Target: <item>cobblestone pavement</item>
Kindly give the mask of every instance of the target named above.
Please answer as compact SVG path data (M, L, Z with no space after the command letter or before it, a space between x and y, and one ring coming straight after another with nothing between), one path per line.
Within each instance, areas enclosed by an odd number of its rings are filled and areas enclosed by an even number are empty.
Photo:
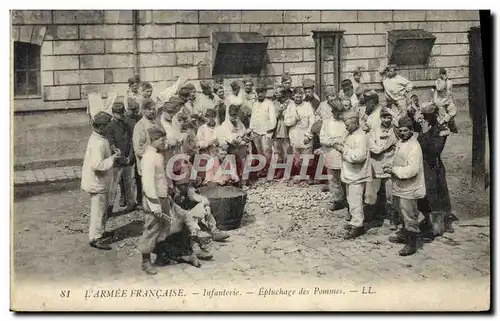
M473 278L489 278L490 260L489 218L485 217L455 222L455 232L438 238L434 242L424 244L415 256L402 258L396 255L401 246L389 243L387 237L390 232L385 225L371 229L359 239L348 241L342 240L345 211L330 212L326 208L329 204L327 193L320 193L319 186L307 187L291 187L280 182L250 190L244 218L241 228L230 231L231 237L226 243L214 243L211 249L215 259L203 263L199 269L187 264L177 264L161 268L155 278L159 281L174 282L178 284L186 284L209 280L222 284L230 282L267 278L288 280L292 278L311 277L327 280L343 280L367 282L379 279L398 281L443 280L448 279L469 280ZM119 213L110 219L107 229L115 232L114 250L108 252L96 250L87 245L89 199L87 194L81 191L69 190L61 193L40 195L15 202L14 212L14 255L15 279L62 280L109 281L132 277L138 281L151 279L140 271L140 254L137 250L138 238L142 230L141 212Z

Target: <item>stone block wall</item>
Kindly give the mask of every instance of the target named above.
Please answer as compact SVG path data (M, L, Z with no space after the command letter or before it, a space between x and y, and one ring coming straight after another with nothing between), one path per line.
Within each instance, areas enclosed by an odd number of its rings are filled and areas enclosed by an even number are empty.
M270 83L278 82L285 71L291 73L294 85L300 85L304 78L315 78L315 53L312 30L344 29L341 78L347 78L358 65L365 68L364 81L380 89L379 69L387 63L387 32L391 30L419 28L431 32L437 37L428 66L402 69L401 74L413 81L420 92L427 92L437 75L439 67L446 67L456 86L468 86L468 45L467 32L470 27L479 25L478 11L258 11L139 11L137 34L138 58L134 56L134 37L133 14L131 10L112 11L106 10L72 11L56 10L30 11L12 11L11 40L41 44L41 97L32 99L14 99L14 111L77 109L82 115L73 119L88 128L83 109L86 105L86 95L91 91L124 93L127 88L127 81L136 67L142 80L153 82L154 91L160 91L182 74L198 86L199 80L211 78L211 51L210 35L215 31L238 32L259 32L269 40L264 71L258 76L267 78ZM22 116L15 124L16 159L29 160L56 157L74 157L75 151L64 152L71 149L56 149L57 155L49 149L31 155L29 151L40 126L36 121L28 121L28 117L38 117L37 114ZM76 141L76 135L69 142L64 135L47 137L57 145L72 143L83 148L84 144ZM333 63L326 63L325 69L326 84L333 84ZM49 112L56 117L50 124L66 119L56 112ZM241 76L227 76L224 82L228 90L230 81ZM80 139L86 141L87 136Z

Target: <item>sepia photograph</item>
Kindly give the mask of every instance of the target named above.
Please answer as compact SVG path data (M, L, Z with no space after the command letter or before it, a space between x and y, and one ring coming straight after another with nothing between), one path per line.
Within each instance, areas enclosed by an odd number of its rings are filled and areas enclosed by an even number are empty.
M10 10L10 113L11 117L10 308L14 312L93 311L401 311L487 311L491 309L490 145L490 62L491 12L484 10L32 10Z

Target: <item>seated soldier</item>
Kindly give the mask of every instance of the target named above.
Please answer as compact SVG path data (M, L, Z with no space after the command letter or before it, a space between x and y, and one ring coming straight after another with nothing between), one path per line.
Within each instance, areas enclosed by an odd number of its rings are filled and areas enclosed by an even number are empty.
M176 188L176 194L174 197L174 203L176 204L184 210L188 211L195 220L197 220L201 228L206 231L211 235L213 241L221 241L226 239L230 236L227 232L219 230L216 225L216 222L211 212L209 199L197 193L189 177L191 173L192 165L188 164L183 164L181 169L180 178L174 181Z
M228 145L223 142L218 146L218 150L217 155L212 157L213 161L213 166L207 169L204 184L205 182L208 186L219 185L223 186L226 185L238 185L239 179L236 169L236 164L230 164L228 161L224 162L225 158L226 160ZM222 164L225 164L225 172L229 171L232 173L230 174L225 173L220 169Z

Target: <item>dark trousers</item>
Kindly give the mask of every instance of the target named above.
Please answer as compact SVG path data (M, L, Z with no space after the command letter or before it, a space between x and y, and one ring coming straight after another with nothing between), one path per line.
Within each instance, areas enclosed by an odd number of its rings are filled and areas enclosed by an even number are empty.
M136 199L139 205L143 204L142 203L143 196L142 183L141 177L138 172L137 163L134 165L135 175L135 179L137 192L137 196ZM119 183L122 184L122 181Z

